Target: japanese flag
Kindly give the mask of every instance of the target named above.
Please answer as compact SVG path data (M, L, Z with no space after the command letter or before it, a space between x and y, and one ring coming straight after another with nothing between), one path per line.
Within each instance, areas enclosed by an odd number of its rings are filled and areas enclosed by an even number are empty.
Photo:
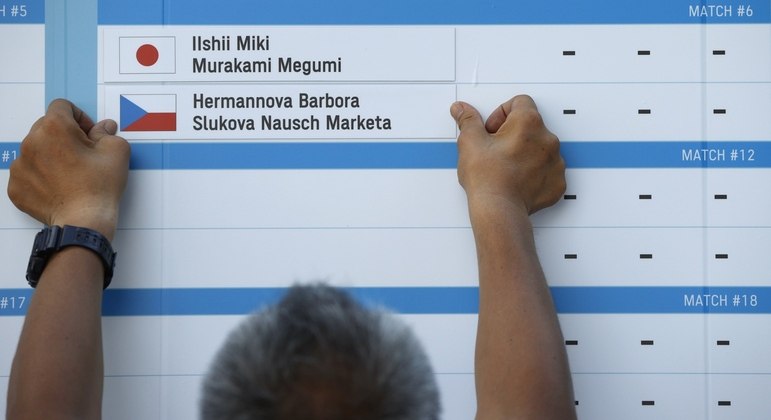
M122 74L172 74L176 72L176 62L175 37L119 37L119 72Z

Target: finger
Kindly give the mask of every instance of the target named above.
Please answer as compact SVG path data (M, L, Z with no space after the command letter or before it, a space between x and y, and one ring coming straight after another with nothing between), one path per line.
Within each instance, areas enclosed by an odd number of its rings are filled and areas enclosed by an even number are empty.
M535 103L531 97L527 95L517 95L499 106L487 119L485 126L488 132L493 133L497 132L501 128L508 118L511 113L524 110L537 110Z
M532 109L537 111L537 107L534 100L528 95L518 95L514 97L509 101L511 104L511 108L525 108Z
M503 107L509 102L503 104L496 108L494 112L489 116L485 124L485 128L489 133L493 133L497 132L505 121L508 116L509 111L510 107Z
M452 104L450 111L460 130L459 138L461 137L473 139L485 139L488 137L488 133L485 129L481 116L477 110L472 106L464 102L459 101Z
M94 125L93 121L85 112L69 101L64 99L57 99L52 101L48 108L47 115L57 115L74 121L81 129L84 133L88 133Z

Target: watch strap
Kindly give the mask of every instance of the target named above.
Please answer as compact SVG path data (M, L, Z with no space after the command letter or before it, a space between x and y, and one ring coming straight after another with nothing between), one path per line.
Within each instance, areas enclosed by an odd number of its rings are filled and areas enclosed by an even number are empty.
M99 232L86 228L67 225L63 226L47 226L36 235L27 271L27 282L34 288L38 283L44 269L52 255L62 249L69 246L79 246L91 250L99 257L103 264L105 273L103 290L107 288L111 282L113 275L116 255L108 239Z

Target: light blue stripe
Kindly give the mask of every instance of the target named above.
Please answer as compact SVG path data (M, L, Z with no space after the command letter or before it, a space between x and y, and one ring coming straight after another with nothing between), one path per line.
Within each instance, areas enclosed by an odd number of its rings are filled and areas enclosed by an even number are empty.
M526 0L491 0L479 1L457 0L393 0L376 2L357 0L283 0L279 1L257 0L226 0L214 2L210 0L100 0L99 23L104 25L123 24L169 24L252 25L273 24L286 25L321 24L520 24L615 24L730 23L771 23L768 1L727 0L718 2L699 0L595 0L591 1L559 0L540 1ZM691 16L690 6L727 6L731 8L730 16L716 16L721 9L713 8L715 17ZM739 16L739 5L752 6L752 16Z
M45 94L47 103L57 98L65 98L70 100L92 117L96 117L97 103L96 87L97 73L97 0L46 0L46 87Z
M771 287L552 287L551 291L557 311L562 314L771 314ZM287 288L170 288L166 289L108 289L104 294L103 316L176 316L199 315L244 315L277 301ZM366 305L382 307L404 314L477 314L479 293L477 287L356 287L345 289ZM24 316L32 293L31 289L0 289L0 316ZM26 299L25 307L11 307L10 298L15 298L17 306L22 296Z

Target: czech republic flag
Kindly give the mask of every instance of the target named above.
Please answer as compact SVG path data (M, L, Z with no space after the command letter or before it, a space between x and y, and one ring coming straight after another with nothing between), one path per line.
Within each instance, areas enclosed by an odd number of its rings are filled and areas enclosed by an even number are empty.
M133 94L131 95L120 95L120 121L121 131L176 131L176 95L172 94Z

